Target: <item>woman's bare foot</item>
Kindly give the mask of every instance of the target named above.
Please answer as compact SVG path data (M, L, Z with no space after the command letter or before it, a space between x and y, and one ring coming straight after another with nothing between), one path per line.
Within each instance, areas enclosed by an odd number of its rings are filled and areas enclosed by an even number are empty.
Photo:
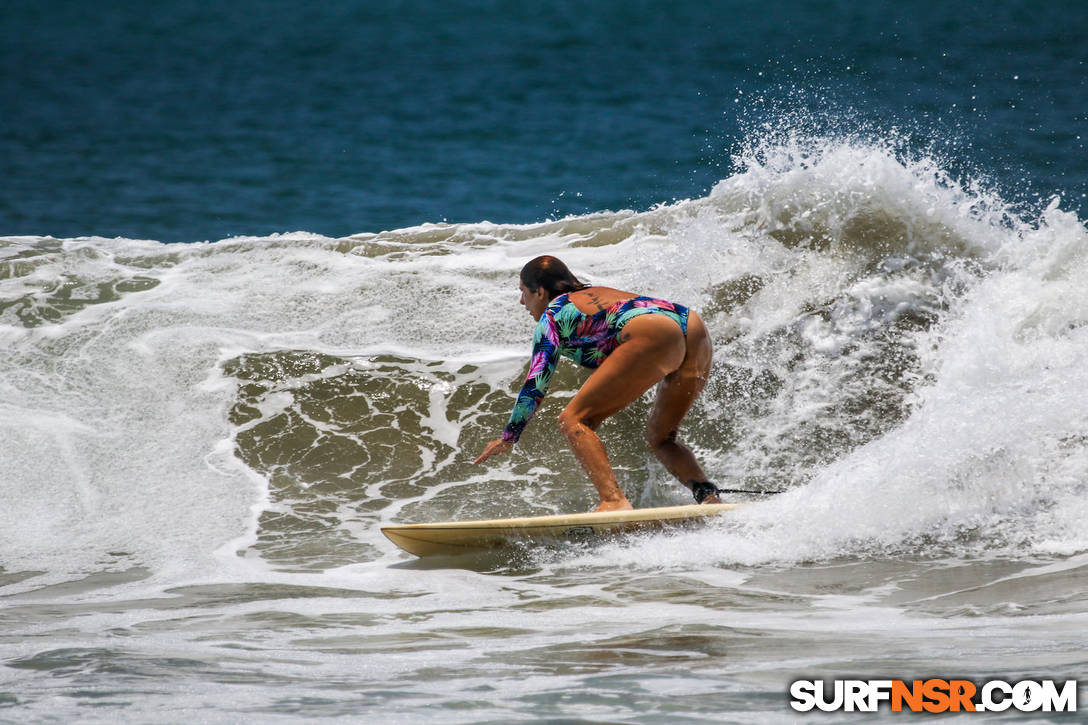
M602 501L594 510L594 512L616 511L623 510L632 510L633 508L632 504L625 498L618 500Z
M694 480L686 484L693 492L696 504L718 504L723 503L717 495L719 491L714 485L707 481L702 481Z

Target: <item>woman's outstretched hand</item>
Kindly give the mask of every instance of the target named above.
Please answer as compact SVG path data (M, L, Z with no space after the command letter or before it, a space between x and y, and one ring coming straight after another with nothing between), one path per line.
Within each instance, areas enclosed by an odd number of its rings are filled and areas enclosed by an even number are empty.
M501 455L507 453L513 446L512 442L501 439L490 441L479 457L475 459L474 463L479 464L496 455Z

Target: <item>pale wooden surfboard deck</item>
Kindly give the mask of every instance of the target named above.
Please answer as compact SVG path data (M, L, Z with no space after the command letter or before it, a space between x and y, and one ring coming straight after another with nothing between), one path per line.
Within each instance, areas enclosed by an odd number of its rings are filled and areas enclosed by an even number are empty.
M419 557L451 555L492 550L523 544L552 544L567 541L585 541L638 531L650 531L667 527L698 523L708 518L737 508L741 504L694 504L688 505L631 510L470 521L458 521L385 526L381 528L382 533L400 548Z

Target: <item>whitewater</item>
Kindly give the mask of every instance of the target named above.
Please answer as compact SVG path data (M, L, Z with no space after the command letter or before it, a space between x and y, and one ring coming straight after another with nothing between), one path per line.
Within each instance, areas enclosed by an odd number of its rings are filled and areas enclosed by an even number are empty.
M1055 198L1028 210L982 182L957 179L935 155L905 153L893 140L794 137L766 139L739 153L735 171L704 196L636 211L606 211L530 224L440 223L334 239L303 232L185 244L130 239L19 237L0 238L0 666L0 721L243 722L377 716L392 722L778 722L792 718L786 694L792 680L857 676L1075 679L1088 662L1088 227ZM562 362L547 399L512 455L484 468L470 462L505 423L528 361L532 324L518 304L517 272L538 254L556 254L584 280L671 299L700 311L716 344L712 378L681 432L718 486L782 490L700 529L479 561L417 562L380 536L383 523L574 512L592 508L595 498L553 421L587 373ZM637 507L688 502L641 442L649 396L600 428L625 493Z

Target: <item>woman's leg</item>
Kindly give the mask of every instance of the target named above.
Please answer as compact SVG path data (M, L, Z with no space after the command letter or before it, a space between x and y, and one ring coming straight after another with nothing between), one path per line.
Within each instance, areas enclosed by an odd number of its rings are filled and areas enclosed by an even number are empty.
M709 334L701 319L693 310L689 316L686 357L680 368L666 376L659 387L654 407L647 423L645 438L652 451L669 472L690 488L692 482L707 480L707 476L695 458L690 449L677 440L679 425L708 381L713 352ZM716 495L712 494L704 499L705 503L720 503Z
M656 384L681 367L685 358L687 345L683 333L674 321L662 315L646 314L632 319L624 328L622 342L592 374L559 416L559 425L577 459L596 488L601 499L596 511L633 508L618 485L603 445L595 430L605 419L628 405Z

